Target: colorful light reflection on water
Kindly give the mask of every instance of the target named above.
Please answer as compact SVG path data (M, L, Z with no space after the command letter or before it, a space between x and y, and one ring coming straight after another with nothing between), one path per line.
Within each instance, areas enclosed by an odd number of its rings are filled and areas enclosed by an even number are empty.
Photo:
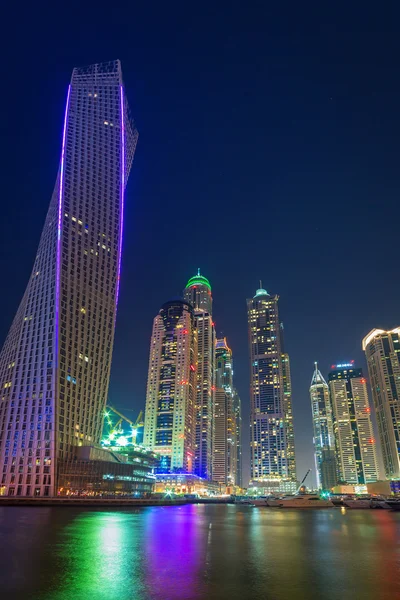
M256 509L250 507L189 505L180 507L159 507L130 510L100 510L63 508L0 508L0 589L3 598L41 600L196 600L204 598L211 600L267 599L276 600L345 599L382 600L400 598L400 515L386 511L292 511Z

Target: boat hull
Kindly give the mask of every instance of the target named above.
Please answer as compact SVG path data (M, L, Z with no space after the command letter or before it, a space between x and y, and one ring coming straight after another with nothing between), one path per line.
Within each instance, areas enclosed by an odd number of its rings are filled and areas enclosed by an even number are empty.
M308 509L326 509L335 507L331 502L320 501L322 502L306 502L302 503L298 502L299 503L293 502L281 503L280 506L282 508L288 508L303 509L301 510Z
M352 509L369 509L371 508L371 504L369 500L344 500L344 502L343 503L345 507Z
M269 506L268 503L269 502L265 499L255 499L251 501L254 506L261 507L265 507Z

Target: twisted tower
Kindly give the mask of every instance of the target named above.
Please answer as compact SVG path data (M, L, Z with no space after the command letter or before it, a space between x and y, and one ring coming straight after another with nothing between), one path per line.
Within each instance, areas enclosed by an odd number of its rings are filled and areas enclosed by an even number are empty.
M120 61L74 69L68 90L63 127L60 166L31 276L24 295L0 355L0 463L1 471L0 494L46 496L53 495L56 487L58 461L72 457L74 446L99 443L109 382L120 274L125 189L139 135L130 117L123 84Z

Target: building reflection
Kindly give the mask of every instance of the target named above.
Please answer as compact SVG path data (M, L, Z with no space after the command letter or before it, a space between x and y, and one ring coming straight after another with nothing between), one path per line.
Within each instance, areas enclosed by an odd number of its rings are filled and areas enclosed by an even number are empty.
M308 600L312 598L330 600L360 598L364 600L386 600L400 597L399 557L400 515L386 511L327 510L311 511L280 510L223 505L186 505L179 507L151 507L133 510L104 510L72 508L0 508L0 589L3 598L37 598L41 600L195 600L242 600L246 598L272 600Z
M149 508L144 515L143 548L145 560L145 585L149 592L149 597L161 598L165 597L169 600L205 598L204 578L207 556L207 545L209 530L209 520L206 515L205 506L186 505L181 507Z

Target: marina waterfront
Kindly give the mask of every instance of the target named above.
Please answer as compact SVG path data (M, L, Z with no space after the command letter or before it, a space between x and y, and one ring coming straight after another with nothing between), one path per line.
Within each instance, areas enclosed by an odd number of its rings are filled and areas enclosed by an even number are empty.
M275 600L345 599L382 600L400 597L400 514L383 510L356 511L340 509L298 511L231 505L186 505L170 507L149 507L137 509L105 509L57 507L0 507L0 588L5 598L39 600L193 600L206 598L210 600L268 599Z

